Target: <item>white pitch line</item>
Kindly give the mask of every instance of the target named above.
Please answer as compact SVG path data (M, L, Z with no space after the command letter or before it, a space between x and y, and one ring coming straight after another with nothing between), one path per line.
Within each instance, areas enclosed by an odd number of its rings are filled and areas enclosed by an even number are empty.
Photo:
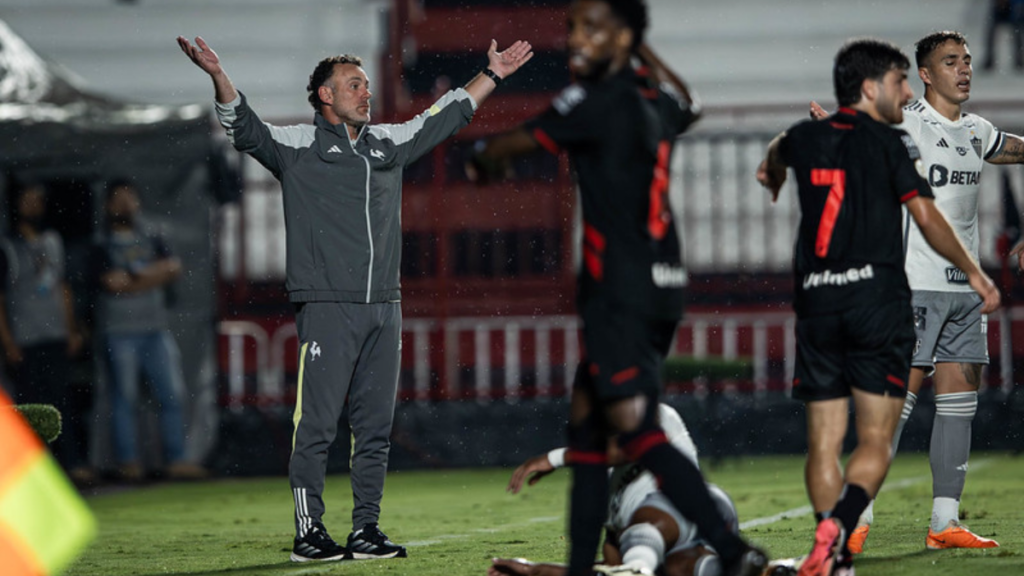
M813 508L808 505L784 511L771 516L759 518L740 523L740 530L745 530L756 527L775 523L785 519L805 516L813 513ZM931 479L930 475L907 478L902 480L884 483L880 491L884 492L903 489L926 481ZM984 468L991 463L991 459L985 459L970 465L970 468L976 470Z
M474 529L471 533L459 534L447 534L435 536L433 539L427 540L407 542L404 546L409 547L424 547L439 544L446 540L455 540L462 539L481 534L488 534L500 532L510 529L523 527L531 524L561 521L565 518L561 516L549 516L532 518L524 522L514 523L502 525L491 528Z
M794 518L804 516L812 513L813 509L809 504L801 507L796 508L781 512L771 516L759 518L740 523L740 531L747 530L754 527L770 524L789 518Z

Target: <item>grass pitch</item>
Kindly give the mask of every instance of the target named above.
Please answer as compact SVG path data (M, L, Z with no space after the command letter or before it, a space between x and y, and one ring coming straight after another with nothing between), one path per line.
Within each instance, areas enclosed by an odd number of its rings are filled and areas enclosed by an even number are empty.
M68 573L76 576L223 575L292 576L330 574L445 576L482 575L492 556L512 556L551 561L564 561L567 472L560 471L516 497L503 492L510 471L489 469L390 473L387 481L381 525L393 540L409 547L409 559L295 565L290 562L292 502L286 478L222 480L196 484L168 484L88 498L100 524L99 538ZM900 454L876 503L875 522L863 555L857 558L857 575L1024 574L1024 504L1020 499L1024 469L1024 457L985 453L972 455L972 466L961 510L964 522L976 533L999 540L1001 548L985 550L928 551L923 547L931 510L931 483L927 454ZM803 486L801 456L742 458L704 464L707 477L727 490L736 502L747 537L765 547L773 558L802 555L810 549L814 528ZM350 527L351 500L347 475L328 478L325 523L335 538L343 543Z

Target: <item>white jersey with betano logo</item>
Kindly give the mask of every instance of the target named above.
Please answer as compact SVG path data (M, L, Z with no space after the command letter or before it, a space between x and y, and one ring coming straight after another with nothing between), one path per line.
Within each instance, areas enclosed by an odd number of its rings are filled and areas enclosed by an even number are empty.
M936 204L944 214L970 253L977 259L979 242L978 223L979 180L985 160L1002 146L1004 134L983 118L964 112L958 120L952 121L942 116L923 98L908 104L904 109L904 121L898 127L909 133L916 142L920 151L927 179L932 188ZM966 275L937 253L927 242L905 207L904 218L906 261L905 268L910 287L913 291L971 292Z

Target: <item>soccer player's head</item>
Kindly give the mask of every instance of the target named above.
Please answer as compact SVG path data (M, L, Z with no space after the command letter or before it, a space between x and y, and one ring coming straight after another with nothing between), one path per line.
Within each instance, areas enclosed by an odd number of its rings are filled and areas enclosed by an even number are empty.
M927 35L916 43L915 56L919 75L926 88L926 98L938 97L954 104L959 104L969 100L972 72L971 56L967 40L962 33L954 31L940 31Z
M569 67L575 77L585 79L599 79L627 64L631 55L642 43L648 23L648 12L645 0L575 0L571 5L568 20Z
M310 76L307 88L309 102L316 111L322 113L327 120L335 124L340 122L360 126L370 121L370 101L372 94L369 89L369 80L359 57L346 54L326 58L320 61Z
M891 43L875 39L857 39L847 42L837 53L834 64L833 79L836 98L840 106L852 107L865 111L877 120L892 124L902 122L902 108L913 95L907 80L908 58L898 47Z

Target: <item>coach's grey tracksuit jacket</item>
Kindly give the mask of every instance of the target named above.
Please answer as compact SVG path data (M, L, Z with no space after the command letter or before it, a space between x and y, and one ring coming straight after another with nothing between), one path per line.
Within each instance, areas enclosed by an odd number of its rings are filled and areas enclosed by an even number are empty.
M400 313L401 189L403 168L469 123L477 105L463 88L450 91L423 113L403 124L365 126L352 141L345 125L331 125L317 112L313 124L279 127L264 124L249 107L243 94L231 103L216 105L218 117L234 147L252 156L275 175L282 185L286 231L286 286L290 301L300 305L297 322L300 345L299 378L290 476L296 507L296 531L300 537L324 515L323 490L328 448L335 438L338 420L347 398L354 443L352 459L353 529L377 521L383 488L400 363L401 317Z

